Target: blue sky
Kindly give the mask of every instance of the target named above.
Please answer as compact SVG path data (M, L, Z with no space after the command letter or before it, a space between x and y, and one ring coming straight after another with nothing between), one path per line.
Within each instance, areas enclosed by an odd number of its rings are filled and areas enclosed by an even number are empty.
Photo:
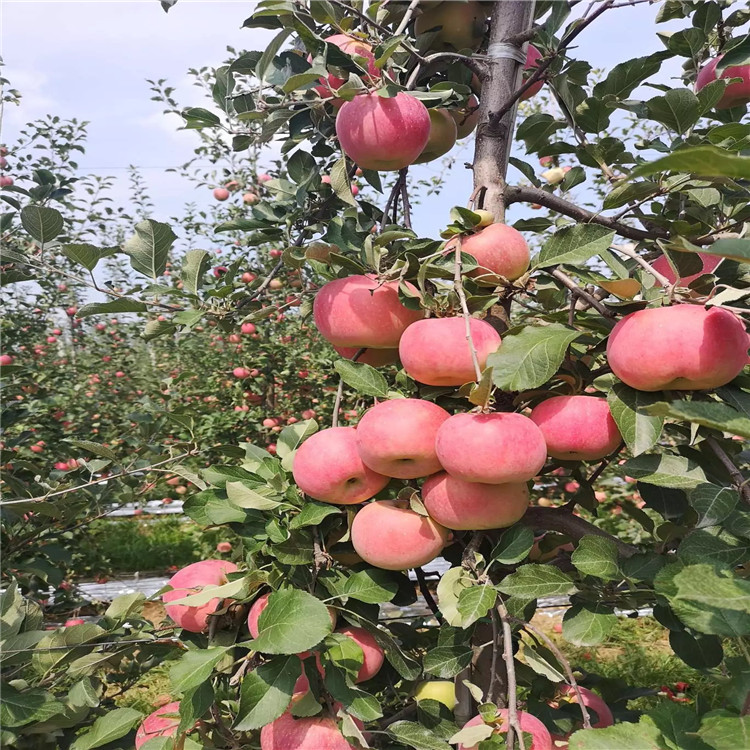
M3 0L0 20L3 30L1 43L6 75L24 97L21 108L6 108L2 134L3 142L12 143L22 123L49 113L90 121L87 154L81 161L81 171L115 175L121 178L116 195L125 195L126 169L132 163L140 168L156 205L155 218L164 220L188 201L202 201L192 188L164 168L188 161L196 144L195 133L179 131L180 119L162 115L160 103L151 101L146 79L166 78L177 90L177 99L186 105L201 105L198 90L191 87L186 71L189 67L213 66L224 60L226 45L242 49L262 49L273 32L241 29L242 21L251 13L252 3L235 0L182 0L166 15L156 0ZM658 5L645 4L606 12L580 36L575 55L606 71L618 62L664 48L655 33L667 28L653 25ZM436 233L446 221L449 207L465 203L471 191L471 173L458 166L450 178L450 186L438 197L430 197L416 208L415 227L422 233ZM459 163L470 160L474 147L467 143L458 158ZM422 174L439 173L439 166L416 167ZM661 79L666 83L679 71L674 64ZM514 208L513 220L525 209ZM673 30L683 24L669 24Z

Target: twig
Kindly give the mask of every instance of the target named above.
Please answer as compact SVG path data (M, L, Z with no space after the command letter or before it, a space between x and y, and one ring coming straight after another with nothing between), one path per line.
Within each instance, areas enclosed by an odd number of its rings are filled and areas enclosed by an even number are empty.
M415 567L414 571L419 587L421 593L426 603L434 615L438 622L443 623L443 617L438 606L429 590L427 581L425 577L424 572L421 567Z
M471 318L462 282L461 255L461 238L459 235L456 240L455 249L454 282L454 286L460 302L465 324L465 336L470 349L477 383L481 380L481 369L476 348L473 341L471 331Z
M40 502L45 501L51 498L60 496L77 491L105 482L138 473L147 472L156 467L191 456L198 455L199 451L191 451L169 458L146 467L130 469L116 474L90 481L84 484L62 490L31 498L23 498L0 502L0 507L4 507L18 504Z
M613 320L617 316L595 297L577 285L569 276L559 269L555 269L547 272L564 285L564 286L570 290L572 294L583 299L592 307L605 317Z
M416 701L412 703L399 711L395 714L389 717L385 717L377 722L380 729L384 729L391 725L416 713L417 709Z
M623 254L632 259L653 276L660 285L664 287L672 287L671 283L668 278L659 272L647 261L636 252L630 248L620 245L612 245L611 248Z
M475 74L480 75L484 72L483 67L476 57L470 57L456 53L448 52L438 52L425 57L419 62L411 73L406 83L406 90L413 90L419 79L419 75L427 65L440 59L451 59L458 60L475 73Z
M284 265L283 259L279 259L272 269L260 285L247 296L240 300L237 306L240 309L257 298L262 294Z
M491 611L492 631L492 653L490 671L490 681L486 698L489 703L495 703L495 685L497 681L497 661L499 641L498 616L494 607Z
M750 486L739 469L717 441L714 437L709 436L706 441L709 446L728 472L736 488L745 504L750 505Z
M411 207L408 194L408 190L406 182L406 175L405 173L401 189L401 201L403 214L404 224L408 229L412 229L411 212ZM408 170L408 166L406 170Z
M393 33L394 38L398 36L404 32L410 22L412 17L420 2L420 0L411 0L411 1L399 25Z
M520 750L526 750L517 710L517 684L512 643L512 634L508 612L502 600L496 607L501 620L503 636L503 657L506 666L507 682L507 694L508 726L506 739L508 750L514 750L514 731L518 736Z
M332 422L332 428L338 427L338 421L340 408L343 395L344 381L342 377L340 377L333 409Z
M661 230L648 231L628 226L610 217L589 211L559 196L538 188L530 186L508 186L505 191L505 200L508 205L517 202L536 203L545 207L574 219L582 223L595 223L611 229L621 236L638 241L646 240L665 239L670 235L666 232Z
M469 543L464 550L462 556L462 567L468 570L475 571L476 567L474 557L482 542L485 535L485 531L474 531Z
M573 688L577 697L582 716L583 726L586 729L591 729L590 716L584 702L582 694L569 662L561 651L553 641L542 631L531 624L517 618L509 618L526 629L534 633L537 637L541 638L559 661L565 672L569 683Z

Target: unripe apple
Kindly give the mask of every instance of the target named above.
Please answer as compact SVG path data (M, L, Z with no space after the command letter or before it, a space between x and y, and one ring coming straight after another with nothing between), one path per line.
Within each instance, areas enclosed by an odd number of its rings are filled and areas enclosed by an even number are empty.
M161 737L173 737L176 733L180 723L179 713L180 701L175 701L162 706L148 716L140 725L135 738L135 748L138 750L149 741Z
M455 687L452 681L439 680L423 681L416 687L415 698L417 702L428 699L435 700L446 706L450 711L454 710L456 704Z
M436 439L436 451L441 464L449 474L467 482L479 482L489 484L502 484L512 482L524 482L534 477L543 466L548 453L541 430L529 418L517 413L499 413L481 414L461 413L452 416L439 427Z
M535 406L529 417L540 429L546 442L548 454L553 458L572 461L583 460L589 461L602 459L614 451L623 440L612 416L606 399L583 395L560 395L548 399Z
M439 555L449 539L449 531L428 517L401 506L395 501L380 501L367 504L357 513L351 527L351 541L356 552L369 564L388 570L402 570L421 566L429 562Z
M207 603L198 607L179 604L170 605L169 602L184 598L194 593L199 593L206 585L221 585L227 582L227 574L239 570L235 564L225 560L214 560L201 561L190 564L176 573L168 582L172 590L165 592L162 596L167 614L178 626L191 632L204 632L208 627L209 618L216 610L221 600L217 597L212 599Z
M393 281L382 283L374 276L355 275L330 281L322 287L315 296L313 311L315 324L323 337L335 346L361 348L392 349L398 346L401 336L410 324L422 318L424 314L422 310L411 310L403 305L398 296L398 282ZM417 289L409 285L415 293Z
M541 175L549 184L556 185L563 181L566 173L563 167L553 167L543 172Z
M614 375L633 388L645 391L676 390L710 390L726 384L735 378L748 362L748 336L741 321L730 311L717 307L708 309L688 304L681 304L668 307L644 309L630 314L619 321L610 333L607 345L607 358Z
M243 203L247 205L253 205L257 203L260 199L255 193L250 192L243 195Z
M381 74L375 63L375 58L371 46L361 39L342 33L327 37L324 41L336 46L346 54L365 58L368 75L360 74L364 79L372 81L379 79ZM330 73L326 78L319 79L321 84L313 89L323 98L333 97L333 91L337 90L347 81ZM308 56L308 61L312 61L312 56Z
M481 267L470 271L469 276L485 283L495 285L500 284L503 278L513 281L522 276L528 269L530 262L530 253L528 245L520 232L511 226L500 223L494 223L462 239L461 250L475 258ZM446 249L455 247L452 242L447 244Z
M363 462L358 453L356 429L352 427L337 427L323 430L314 434L303 443L295 454L293 462L293 477L301 491L320 501L344 505L360 503L374 496L386 486L390 479L371 470Z
M440 51L459 51L465 49L476 51L481 44L486 31L488 12L484 5L477 2L447 2L419 3L423 10L415 22L415 34L435 33L430 42L430 49Z
M442 469L435 452L435 439L439 426L450 417L449 413L433 402L418 399L400 398L381 402L368 410L360 421L356 432L360 458L370 469L384 475L401 479L411 479L429 475Z
M213 197L218 201L224 201L228 199L230 195L229 191L225 188L217 188L213 190Z
M532 738L531 745L525 750L556 750L550 733L542 722L530 713L523 711L517 711L519 723L522 732L530 734ZM498 713L501 718L500 723L494 727L494 734L506 734L508 729L508 709L500 709ZM465 727L477 726L485 723L480 714L465 723ZM478 745L468 746L458 744L458 750L477 750Z
M376 367L386 366L395 363L398 358L398 349L380 349L366 348L356 361ZM348 359L353 359L356 354L361 348L351 347L343 347L333 346L337 353Z
M419 164L428 162L438 158L452 149L457 139L457 125L449 110L442 108L434 108L427 111L430 118L430 132L427 143L414 163Z
M260 745L262 750L357 750L343 736L335 719L328 716L317 716L296 719L287 711L277 719L263 727L260 734Z
M701 253L696 253L702 263L702 270L697 273L680 278L680 286L688 287L690 283L702 275L711 273L716 269L723 259L722 257ZM666 277L671 284L677 283L677 277L665 255L662 255L650 263L654 270Z
M466 338L466 325L463 317L421 319L408 327L401 338L399 345L399 356L406 372L417 381L428 385L441 386L456 386L476 379L470 345ZM480 369L484 369L489 355L497 350L502 342L500 336L487 321L470 318L469 322L473 345L477 354Z
M282 288L283 288L283 282L281 279L275 278L269 282L269 288L273 290L278 290Z
M740 78L740 81L729 84L725 89L722 97L716 105L716 109L726 109L747 104L750 100L750 65L745 65L732 66L725 69L718 78L725 79ZM696 93L713 81L717 80L716 68L724 55L720 55L709 62L698 73L695 86Z
M467 482L443 472L429 477L425 482L422 489L422 497L424 505L431 518L447 528L455 530L476 530L505 528L514 524L524 515L529 503L529 491L525 482L514 482L503 484L485 484L474 482Z
M473 213L477 214L481 218L476 228L484 228L488 227L494 223L494 215L490 211L483 209L473 209Z
M475 129L479 120L479 102L475 95L471 95L468 99L466 105L459 109L451 109L449 111L455 122L457 127L457 139L462 139L468 137Z
M399 92L395 97L384 98L374 93L357 95L353 100L345 102L339 111L336 120L336 132L342 149L346 155L364 169L384 171L395 171L411 165L418 158L429 139L431 123L428 111L422 102L405 92Z

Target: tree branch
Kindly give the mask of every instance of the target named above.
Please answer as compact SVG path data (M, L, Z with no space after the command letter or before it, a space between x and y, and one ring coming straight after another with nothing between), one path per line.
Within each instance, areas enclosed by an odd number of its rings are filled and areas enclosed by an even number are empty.
M521 750L526 750L523 735L518 716L517 703L517 687L512 640L512 634L508 612L502 600L497 606L497 610L500 617L503 636L503 658L506 666L507 684L507 696L508 724L506 739L508 750L514 750L516 734Z
M715 438L709 436L706 441L709 446L728 472L732 480L734 485L743 501L746 505L750 505L750 485L745 479L742 473L734 463Z
M559 269L555 269L547 272L559 281L570 290L572 295L582 298L592 307L605 317L611 319L615 319L616 315L611 311L598 299L577 285L569 276Z
M443 624L443 617L438 606L429 590L427 581L425 577L424 572L421 567L416 567L414 570L416 576L420 591L426 603L439 623Z

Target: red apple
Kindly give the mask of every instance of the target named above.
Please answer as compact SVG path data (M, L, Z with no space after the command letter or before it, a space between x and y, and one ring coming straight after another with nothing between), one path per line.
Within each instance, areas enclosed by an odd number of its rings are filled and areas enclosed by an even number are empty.
M392 281L382 283L374 276L353 275L328 282L317 292L313 306L314 323L323 337L335 346L359 348L390 349L397 347L402 334L410 324L422 318L424 314L422 310L410 310L401 303L398 296L398 282ZM415 288L409 285L415 293Z
M449 537L449 531L428 517L419 514L394 501L380 501L367 504L357 513L351 527L351 540L356 553L364 560L374 566L389 570L401 570L421 566L439 556Z
M468 275L482 282L494 285L501 283L502 278L512 281L522 276L528 269L530 261L530 253L528 245L520 232L511 226L500 223L493 223L479 231L462 239L461 248L462 252L472 255L481 267L471 271ZM455 245L450 242L445 248L450 249Z
M242 367L234 368L232 372L234 376L239 379L243 379L247 378L251 376L251 372L246 368Z
M65 621L64 627L71 627L85 624L86 621L82 618L72 618Z
M399 170L415 162L427 143L430 135L431 122L428 111L422 102L404 92L399 92L395 97L385 98L374 93L357 95L353 100L344 103L336 117L336 131L343 152L364 169L387 171Z
M524 71L534 71L538 66L538 61L542 56L539 50L531 44L528 44L527 50L526 61L524 67ZM539 80L530 87L521 97L522 101L528 100L540 91L544 84L543 80Z
M452 149L458 137L456 123L449 110L442 108L428 109L430 120L430 132L427 143L414 163L419 164L429 162L442 156Z
M750 100L750 65L745 64L726 68L718 78L725 79L740 78L740 81L729 84L725 89L722 97L716 105L716 109L726 109L747 104ZM699 72L696 79L695 90L699 91L708 84L717 79L716 68L724 55L720 55L709 62Z
M269 598L273 592L269 592L260 596L253 602L248 615L247 623L250 634L254 639L258 637L259 633L259 629L258 624L260 616L267 606ZM328 607L328 611L331 622L332 628L335 628L338 616L337 612L333 607Z
M415 322L406 329L399 344L399 355L404 368L411 377L424 384L438 386L457 386L476 379L470 345L466 337L466 323L462 317L448 318L432 318ZM470 329L473 343L478 357L480 370L485 368L488 355L497 350L502 342L500 336L490 324L482 320L470 318Z
M529 491L526 483L487 484L467 482L443 472L429 477L425 482L422 489L422 497L425 507L431 518L447 528L455 530L472 530L505 528L515 523L524 515L529 503Z
M401 479L411 479L429 475L442 469L435 452L435 439L439 426L450 417L449 413L433 402L417 399L399 398L379 403L366 412L360 421L356 432L360 458L370 469L384 475Z
M698 256L702 262L702 269L697 273L680 278L680 286L688 287L690 283L702 275L711 273L716 269L723 259L722 257L699 253ZM677 277L665 255L661 255L650 264L655 270L667 278L671 284L677 283Z
M362 649L363 655L363 662L356 677L355 682L358 683L368 680L375 676L380 670L384 662L384 652L372 634L366 630L362 628L351 626L346 626L336 631L350 638Z
M13 357L10 355L6 354L2 354L1 356L0 354L0 366L12 365L13 361Z
M592 724L592 728L601 729L614 725L614 718L609 707L601 697L587 688L579 686L579 688L584 706L595 711L598 718L596 722ZM556 708L565 703L571 703L578 704L578 697L574 688L568 684L560 684L558 694L549 704ZM553 740L561 750L566 750L567 744L560 743L566 743L570 734L562 735L552 735Z
M632 388L645 391L676 390L710 390L726 384L735 378L747 364L748 337L743 324L733 313L719 307L705 308L688 304L646 309L629 314L618 322L610 333L607 345L607 358L613 374Z
M262 728L260 739L261 750L357 750L344 738L339 729L336 720L327 716L318 716L296 719L288 712Z
M543 723L533 715L523 711L518 711L518 717L521 731L532 736L531 747L526 746L526 750L555 750L554 744L551 735ZM498 711L500 719L499 724L495 725L495 734L507 733L508 725L507 721L508 709L502 709ZM480 725L485 722L478 714L463 726L467 727ZM471 746L459 745L457 750L476 750L478 745Z
M180 627L191 632L204 632L208 627L209 618L222 602L218 597L212 599L206 604L197 607L180 604L169 605L169 602L184 598L203 589L206 585L220 585L227 582L226 574L238 571L237 565L228 561L215 559L201 561L188 565L177 572L168 582L173 590L165 592L162 596L168 616Z
M326 37L325 41L336 46L346 54L365 58L368 76L360 76L371 81L380 79L380 71L375 64L375 58L371 46L361 39L342 33ZM315 87L315 91L323 98L331 97L334 91L339 89L346 81L330 73L326 78L320 78L320 86ZM311 56L307 59L312 60Z
M175 701L162 706L148 716L141 724L136 734L135 741L135 748L138 750L150 740L160 737L171 737L175 735L180 723L179 714L180 701Z
M542 432L531 419L516 413L461 413L452 416L439 427L436 439L436 451L441 464L449 474L465 481L492 484L502 484L510 482L524 482L534 477L544 465L547 454L547 449Z
M0 188L8 187L14 185L14 180L8 176L2 175L0 178Z
M301 491L320 501L345 505L360 503L374 496L386 486L390 479L371 470L363 462L358 453L356 428L351 427L338 427L326 429L316 433L302 443L293 460L293 477Z
M532 409L530 419L539 427L544 437L549 455L560 460L583 460L587 461L600 460L614 451L622 440L619 430L612 416L606 399L583 395L560 396L549 398Z

